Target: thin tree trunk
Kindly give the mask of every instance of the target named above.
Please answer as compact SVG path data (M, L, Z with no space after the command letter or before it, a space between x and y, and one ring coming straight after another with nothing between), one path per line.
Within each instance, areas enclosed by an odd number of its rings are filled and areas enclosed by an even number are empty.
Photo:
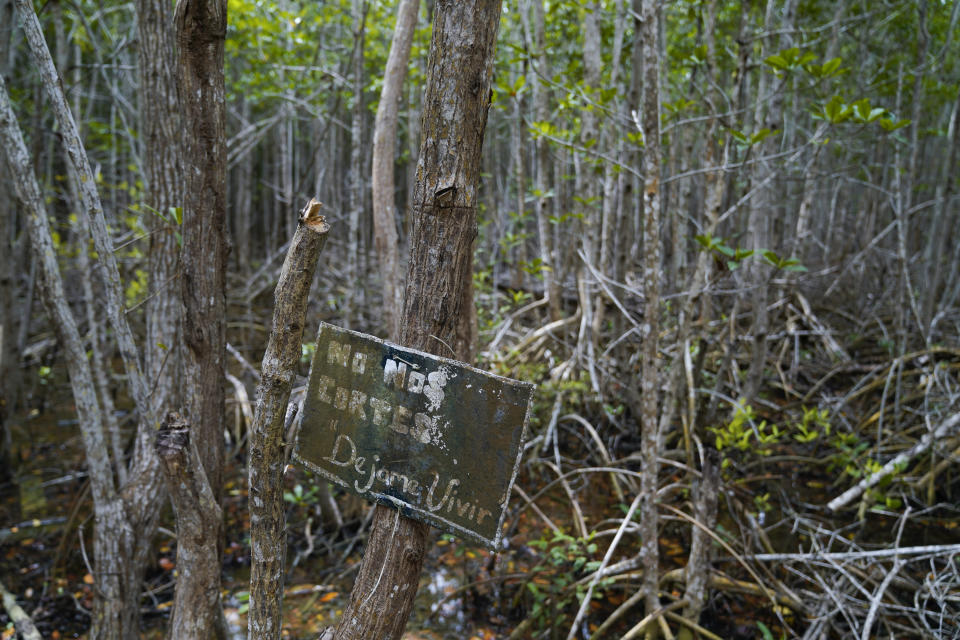
M348 181L349 196L348 201L347 270L346 276L347 280L343 316L344 325L349 328L353 322L358 296L362 282L360 263L360 220L363 209L363 178L362 163L363 141L363 117L364 113L363 96L364 80L363 65L367 4L366 0L352 0L354 27L354 46L352 63L353 73L353 101L350 134L350 147Z
M549 165L548 161L549 153L548 141L543 135L536 138L535 151L534 189L536 198L534 204L540 248L541 267L540 273L544 283L544 290L548 300L550 320L555 321L561 319L561 294L558 282L560 265L553 241L550 220L550 212L547 206ZM531 0L533 11L533 49L535 53L530 82L532 88L535 117L538 122L546 122L550 119L549 108L549 95L547 82L551 75L548 58L544 51L546 43L545 30L545 14L542 0ZM553 193L553 200L557 200L559 194Z
M253 165L254 155L253 150L248 150L241 158L234 174L235 179L232 190L235 195L234 203L235 209L234 237L235 241L234 254L233 258L240 274L247 274L252 260L251 235L253 198ZM249 102L241 96L237 99L241 102L239 107L243 125L248 124L250 113Z
M17 337L21 320L17 315L18 307L19 279L15 276L17 269L15 261L17 254L14 238L14 230L20 217L18 210L12 206L12 196L8 196L8 185L13 185L4 162L0 162L0 202L0 397L4 398L0 406L0 478L6 479L13 469L12 461L8 459L12 444L8 422L16 411L19 400L22 376L18 372L20 358L17 349ZM0 45L0 61L5 52L4 46ZM0 6L0 16L5 12L5 7Z
M121 583L118 568L120 559L109 554L119 552L111 543L119 538L119 532L113 532L113 541L103 527L113 521L112 515L119 504L108 452L102 417L92 373L74 315L69 308L57 260L42 193L34 175L32 165L12 108L4 80L0 77L0 145L6 155L8 168L13 175L17 195L23 205L32 249L38 260L40 271L40 293L58 340L65 351L65 358L81 430L94 503L96 530L94 549L95 569L98 575L95 592L94 615L90 638L122 639Z
M406 76L420 1L416 0L401 0L397 10L397 18L392 42L384 73L384 82L377 111L374 129L372 172L372 195L375 250L379 261L383 303L384 325L388 335L392 340L399 335L399 321L402 302L402 290L400 284L399 240L396 227L396 203L394 178L398 114L404 80Z
M155 419L182 402L182 354L179 328L182 314L182 305L176 280L180 248L178 240L177 209L182 214L184 201L182 138L179 95L176 82L173 19L169 3L159 0L137 0L138 52L140 87L140 134L144 184L144 205L160 215L145 212L146 225L150 232L148 259L148 278L150 294L145 306L146 325L145 368L152 385L150 397L151 413ZM156 425L151 424L149 429L142 429L137 435L131 475L143 489L143 497L130 496L128 511L132 519L133 537L136 545L130 564L131 579L124 606L138 609L142 582L153 551L153 539L163 501L163 481L153 443Z
M135 404L143 416L149 417L148 388L140 366L133 335L125 316L124 299L120 275L95 182L94 175L88 160L74 119L62 91L62 83L56 70L44 39L40 25L31 5L27 0L15 0L31 53L61 130L62 144L76 172L82 204L80 214L88 217L94 247L106 268L99 270L104 280L108 314L129 379Z
M226 156L224 96L224 52L227 0L179 0L175 12L176 40L179 48L178 85L183 103L186 171L181 280L184 309L183 333L186 346L185 371L193 390L189 397L188 416L199 459L214 502L201 501L199 511L202 531L213 540L189 535L178 539L178 583L170 637L180 640L207 640L220 634L220 550L222 546L222 520L218 504L222 487L224 399L226 244Z
M594 168L594 159L585 156L574 160L580 167L575 173L576 195L580 202L578 208L581 215L582 233L580 241L585 260L592 265L596 265L598 237L602 223L602 191L598 188L601 182ZM587 4L583 9L583 49L584 83L592 93L600 89L602 64L599 19L601 6L598 0ZM577 287L585 293L579 297L582 310L580 330L578 336L578 355L586 360L592 383L597 391L599 381L594 373L595 365L594 356L596 337L593 333L595 308L595 302L603 303L593 297L593 280L586 268L582 266L578 269L577 279L586 281ZM597 111L591 108L584 108L581 113L580 143L585 147L600 146Z
M249 461L249 495L251 556L250 601L248 621L250 639L272 640L280 637L286 540L283 488L285 417L291 389L302 352L302 340L306 322L307 304L317 262L327 238L329 226L319 213L320 203L313 198L301 212L299 225L292 240L275 290L273 323L262 365L256 412L250 430Z
M79 196L81 216L90 233L103 268L97 270L103 282L106 298L106 309L127 374L130 391L140 417L133 463L138 472L123 489L118 501L108 460L105 470L97 462L106 454L99 437L85 437L85 446L92 477L96 473L107 474L99 483L111 487L109 494L104 491L94 493L97 522L94 555L98 571L97 595L91 638L135 638L139 633L138 625L140 585L149 548L149 538L142 533L152 527L150 520L151 509L156 509L157 492L156 473L138 473L149 468L142 443L150 438L155 424L146 381L140 367L139 356L125 312L119 272L93 175L73 117L62 91L62 85L43 37L39 22L28 1L16 0L25 35L59 126L71 173ZM103 420L98 416L95 429L103 430ZM86 422L81 414L81 425Z
M659 583L658 514L656 501L659 469L658 402L660 371L658 351L660 283L660 168L661 162L658 27L659 13L656 0L641 0L640 17L643 85L642 122L643 126L644 216L643 238L644 246L643 274L642 279L645 306L643 343L641 357L641 446L644 460L641 472L641 522L640 526L641 548L640 552L643 569L643 584L647 614L651 616L659 607Z
M956 188L955 174L958 162L958 149L957 132L960 127L960 92L954 103L947 131L946 157L943 162L943 168L940 178L937 182L935 212L924 261L928 269L923 310L924 331L929 341L933 340L933 332L937 319L937 303L942 300L944 271L955 271L959 265L950 262L951 257L945 251L946 239L950 234L947 225L951 200Z
M424 101L423 134L413 206L413 227L400 341L404 346L472 361L473 321L472 275L473 243L476 236L477 183L479 179L482 141L489 106L493 56L500 12L500 0L478 0L474 2L438 0L428 68L427 92ZM336 639L399 639L411 611L427 546L429 526L401 516L395 509L378 506L359 575L336 632Z

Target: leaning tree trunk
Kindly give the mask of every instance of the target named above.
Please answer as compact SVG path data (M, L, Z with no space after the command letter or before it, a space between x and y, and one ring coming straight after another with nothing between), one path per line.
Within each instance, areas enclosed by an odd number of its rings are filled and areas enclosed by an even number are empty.
M122 638L122 620L119 567L121 561L114 547L113 558L109 555L110 548L120 537L121 532L105 535L104 526L112 521L119 503L108 453L102 415L90 366L74 315L68 305L63 282L58 266L44 200L10 102L2 76L0 76L0 148L5 154L18 197L22 204L32 249L38 260L40 294L58 341L63 348L84 446L93 502L96 531L94 549L94 567L99 576L96 584L93 621L90 639L108 638L112 640Z
M470 362L473 348L472 277L473 243L476 236L477 184L480 171L481 149L489 105L493 57L500 12L500 0L439 0L436 9L423 112L423 135L413 200L413 225L400 342L406 346ZM378 505L362 565L348 605L338 623L336 639L399 639L411 611L427 546L429 526L400 516L396 510Z
M57 121L84 227L88 229L100 262L99 274L106 296L106 311L127 375L129 389L139 415L137 441L141 444L133 451L133 468L140 471L118 492L103 439L103 408L92 398L93 407L80 408L83 403L90 403L91 399L77 397L86 394L83 366L70 375L77 378L74 390L93 490L96 521L94 555L97 577L91 638L138 638L139 597L142 572L137 565L146 562L150 544L142 533L152 526L150 512L156 509L157 487L156 475L145 461L148 455L142 444L151 438L155 424L147 382L140 365L139 354L126 313L120 273L91 167L38 20L28 0L16 0L26 39ZM56 301L56 292L51 290L53 274L47 268L42 294L57 307L56 317L64 340L72 340L65 302ZM39 245L33 245L34 255L46 260L45 250ZM11 159L11 167L19 166Z
M180 640L215 638L220 618L220 554L223 532L219 502L222 488L225 336L226 234L226 171L224 61L227 0L178 0L175 12L176 38L180 54L178 67L179 93L183 102L185 141L184 150L186 177L182 235L183 239L181 277L184 308L185 376L192 386L187 417L202 467L200 477L207 480L214 503L202 501L199 516L202 529L216 536L216 545L191 535L178 539L178 581L170 637ZM178 465L167 465L167 472L179 469Z
M372 172L372 195L375 250L379 261L383 302L384 324L389 338L394 339L399 335L399 315L402 303L399 273L399 240L396 228L395 183L394 176L398 113L410 55L420 0L402 0L397 10L397 20L384 75L384 83L377 111L374 130Z

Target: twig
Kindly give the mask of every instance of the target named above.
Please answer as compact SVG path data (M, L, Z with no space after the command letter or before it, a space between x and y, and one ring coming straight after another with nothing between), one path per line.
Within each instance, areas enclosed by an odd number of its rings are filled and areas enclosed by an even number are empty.
M256 379L259 384L261 378L261 374L233 345L228 342L227 341L226 346L227 351L240 363L242 367Z
M709 640L722 640L721 637L709 631L692 620L685 618L674 613L665 611L664 615L668 618L686 626Z
M606 552L587 589L582 599L580 607L568 633L567 640L571 640L576 636L578 628L586 613L592 598L593 591L602 574L603 569L608 565L616 548L620 541L628 523L632 521L633 515L640 503L642 494L638 494L631 504Z
M680 608L687 604L686 600L679 600L667 605L659 608L646 616L623 636L620 640L631 640L638 637L650 623L660 618L672 609Z

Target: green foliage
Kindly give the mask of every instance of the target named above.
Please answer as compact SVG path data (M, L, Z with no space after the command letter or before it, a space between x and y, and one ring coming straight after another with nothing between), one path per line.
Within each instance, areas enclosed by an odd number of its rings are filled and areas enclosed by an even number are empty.
M732 129L727 130L731 136L738 144L742 149L746 149L759 143L771 136L779 133L779 130L771 130L768 128L763 128L748 135L748 134Z
M757 621L756 623L757 629L761 632L763 640L777 640L770 629L761 621ZM784 640L787 638L785 633L781 635L781 639Z
M820 410L813 408L803 408L803 415L801 421L796 424L796 433L793 434L793 438L800 443L809 443L823 436L829 436L831 431L831 425L829 419L829 413L827 409Z
M772 446L779 443L783 434L776 424L768 424L766 420L755 422L756 414L751 406L737 403L733 417L728 423L719 427L711 427L707 430L715 435L715 445L718 451L723 453L732 449L742 452L749 452L762 456L768 456L772 451ZM731 463L731 459L725 455L722 465L726 469Z
M301 348L301 353L300 362L303 364L308 364L312 361L316 348L316 341L307 341L302 343Z
M302 484L298 483L294 486L292 491L285 491L283 494L284 501L294 506L301 507L312 505L315 501L315 499L319 492L319 488L315 485L305 490Z
M134 276L128 280L125 292L125 302L128 309L132 308L142 301L146 296L149 290L148 275L145 269L138 268L134 270Z
M579 539L560 532L554 532L549 538L545 532L543 539L530 541L529 545L541 551L542 559L531 580L526 583L529 615L533 622L533 628L539 631L558 629L563 629L570 624L572 613L586 595L588 586L586 582L578 584L579 578L596 570L601 564L596 558L598 546L593 540L594 534ZM598 581L592 593L592 599L603 600L605 591L612 585L612 579L606 578Z
M800 419L796 421L789 421L782 427L764 420L759 420L753 408L739 401L735 406L733 416L729 422L720 426L707 428L715 437L714 443L718 451L724 454L722 465L724 469L730 468L733 460L729 454L734 451L739 452L739 458L765 457L771 455L778 446L784 445L786 436L800 444L809 444L829 438L831 431L829 411L825 409L809 408L803 407Z
M798 272L808 271L796 258L782 258L772 250L762 249L758 251L729 247L722 237L705 234L695 236L695 241L705 249L716 254L718 258L724 262L728 269L732 271L738 269L745 260L758 254L767 263L779 270Z

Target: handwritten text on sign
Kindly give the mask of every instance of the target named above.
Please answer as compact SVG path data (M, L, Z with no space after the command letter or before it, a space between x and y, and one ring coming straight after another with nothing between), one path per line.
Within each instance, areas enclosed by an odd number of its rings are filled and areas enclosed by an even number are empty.
M401 347L370 336L322 323L319 331L295 457L306 466L338 484L365 497L396 506L406 515L495 549L498 545L509 492L518 468L526 417L534 385L500 377L452 360Z

